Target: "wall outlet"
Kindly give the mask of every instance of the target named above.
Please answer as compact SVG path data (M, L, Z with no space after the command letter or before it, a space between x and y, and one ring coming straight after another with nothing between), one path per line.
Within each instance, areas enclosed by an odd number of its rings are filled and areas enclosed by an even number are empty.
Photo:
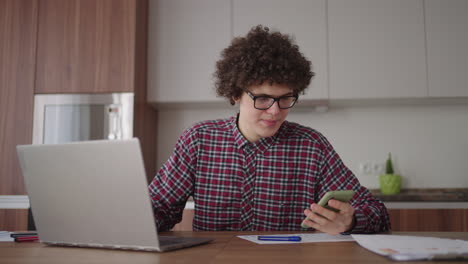
M362 174L370 174L371 172L371 166L369 162L364 162L359 164L359 172Z
M380 162L377 162L368 161L364 162L361 162L359 165L359 170L360 174L371 175L379 175L383 173L384 173L384 164Z
M384 173L385 171L385 167L383 163L374 163L373 166L373 174L379 175Z

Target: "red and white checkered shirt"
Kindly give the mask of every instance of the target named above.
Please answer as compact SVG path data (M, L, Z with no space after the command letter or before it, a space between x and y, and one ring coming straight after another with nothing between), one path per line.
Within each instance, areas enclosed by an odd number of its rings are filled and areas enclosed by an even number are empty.
M301 230L301 223L305 216L303 212L311 203L316 202L329 190L353 189L356 193L350 202L355 209L356 224L351 232L377 232L390 230L390 224L387 211L383 203L372 196L345 165L326 138L315 130L288 121L284 122L275 136L263 138L254 144L246 140L237 127L237 116L226 119L200 122L184 132L178 140L173 153L157 174L149 186L157 224L159 231L169 230L180 221L187 199L192 195L195 205L193 230L217 231L222 230Z

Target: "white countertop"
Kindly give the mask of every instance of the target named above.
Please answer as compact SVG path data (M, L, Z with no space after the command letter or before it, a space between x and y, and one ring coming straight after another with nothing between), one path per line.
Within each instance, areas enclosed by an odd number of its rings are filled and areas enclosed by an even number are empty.
M392 209L468 209L468 201L464 202L384 202L387 208ZM0 195L0 209L27 209L30 207L28 195ZM185 209L194 209L194 201L187 201Z
M466 202L384 202L384 203L388 209L468 209L468 201Z
M466 202L384 202L384 203L388 209L468 209L468 201ZM187 201L185 209L194 209L194 202L192 201Z
M30 206L29 197L26 195L0 195L0 209L28 209Z
M468 209L468 201L466 202L384 202L384 203L388 209ZM194 209L194 202L192 201L187 201L185 209Z

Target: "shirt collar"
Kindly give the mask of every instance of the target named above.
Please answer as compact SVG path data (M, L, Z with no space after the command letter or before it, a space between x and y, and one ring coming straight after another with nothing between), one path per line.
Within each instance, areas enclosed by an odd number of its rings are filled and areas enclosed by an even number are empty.
M252 143L246 139L240 131L237 124L239 113L235 116L231 117L231 127L234 137L235 141L239 147L239 148L243 149L247 146L251 148L256 149L262 152L269 148L272 145L278 142L287 129L288 124L285 120L275 135L271 136L273 137L261 138L258 142Z
M239 114L236 114L238 115L232 117L231 120L231 127L234 137L235 140L237 144L241 149L245 147L247 145L251 144L243 135L240 131L237 125Z

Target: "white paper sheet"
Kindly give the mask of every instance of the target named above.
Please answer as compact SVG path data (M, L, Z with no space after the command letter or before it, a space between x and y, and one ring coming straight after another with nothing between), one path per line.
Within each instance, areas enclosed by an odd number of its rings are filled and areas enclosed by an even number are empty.
M295 241L268 241L258 240L258 235L241 235L237 237L259 244L291 244L300 243L323 242L336 242L351 241L355 241L352 237L348 235L331 235L324 233L302 233L298 234L288 234L274 235L277 236L300 236L302 240L297 242Z
M10 236L11 232L5 231L0 231L0 242L13 242L14 240L15 239Z
M432 259L456 259L454 258L468 259L468 241L451 239L447 239L432 237L406 236L399 235L352 235L353 238L363 247L377 254L389 257L395 260L399 260L404 261L409 260Z

